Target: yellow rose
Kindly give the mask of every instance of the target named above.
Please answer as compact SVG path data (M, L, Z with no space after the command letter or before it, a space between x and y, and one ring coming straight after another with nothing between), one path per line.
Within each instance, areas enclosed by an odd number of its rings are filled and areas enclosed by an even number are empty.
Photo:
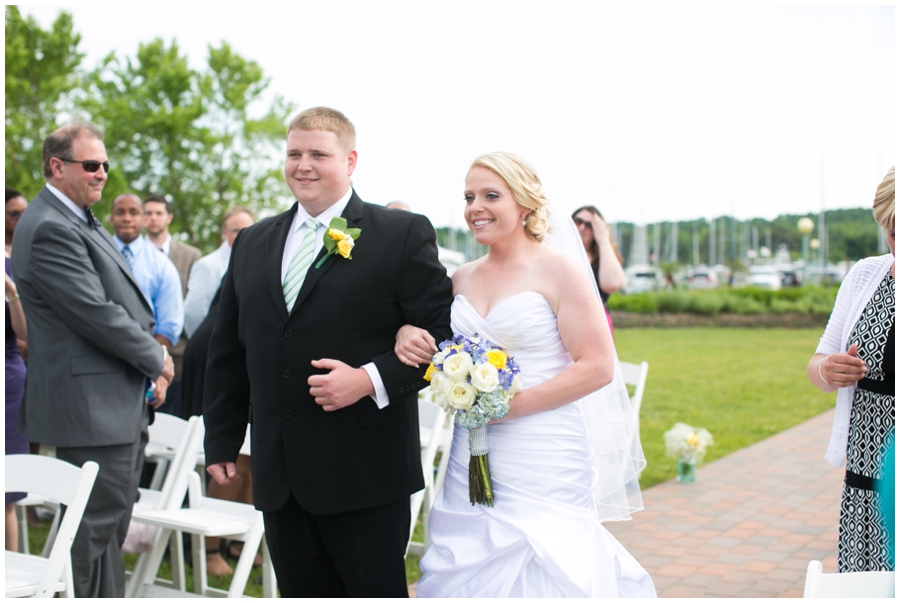
M328 235L335 241L341 241L344 237L344 233L337 229L329 228L328 231Z
M337 244L337 248L338 252L341 256L345 258L349 258L354 245L353 239L351 237L347 237L340 240Z
M492 350L487 353L487 358L489 363L499 370L505 367L508 356L506 353L500 350Z
M424 376L423 375L423 379L429 382L432 380L432 377L436 371L436 368L433 362L428 367Z
M699 443L699 439L696 433L692 433L687 439L687 441L691 447L695 448L697 447Z

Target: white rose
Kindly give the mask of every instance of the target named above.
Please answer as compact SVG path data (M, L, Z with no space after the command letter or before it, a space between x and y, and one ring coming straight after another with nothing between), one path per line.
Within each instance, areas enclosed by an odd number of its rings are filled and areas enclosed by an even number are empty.
M446 356L446 352L444 351L438 351L433 357L432 362L436 365L442 364Z
M477 365L471 373L471 384L478 390L482 392L492 392L499 386L499 379L498 370L491 364L486 362Z
M454 383L448 379L441 373L435 373L432 377L430 389L434 397L435 402L442 407L445 412L449 412L451 408L447 394L448 386Z
M519 374L516 374L513 379L510 386L509 390L507 392L510 397L522 390L522 384L521 379Z
M449 388L447 394L450 406L462 410L468 410L474 403L477 395L477 391L474 387L467 383L459 382L454 382Z
M443 363L443 373L450 379L455 382L462 382L466 381L473 366L472 360L470 355L464 352L459 352L446 358Z

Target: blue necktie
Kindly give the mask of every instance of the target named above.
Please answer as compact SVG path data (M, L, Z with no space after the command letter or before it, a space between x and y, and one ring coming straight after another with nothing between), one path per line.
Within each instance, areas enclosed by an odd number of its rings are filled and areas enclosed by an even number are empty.
M134 272L134 255L132 251L128 245L125 245L122 250L122 254L124 257L128 265L132 272Z

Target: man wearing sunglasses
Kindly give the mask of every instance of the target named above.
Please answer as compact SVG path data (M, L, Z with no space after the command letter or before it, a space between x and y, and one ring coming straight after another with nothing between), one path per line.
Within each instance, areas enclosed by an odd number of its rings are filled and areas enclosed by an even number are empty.
M147 389L154 389L155 402L161 404L174 370L166 349L153 338L153 312L110 235L102 229L90 209L101 197L109 166L101 132L91 124L81 123L62 127L48 136L43 145L43 172L47 183L20 219L15 232L13 263L21 302L29 323L29 376L18 424L30 441L56 447L57 457L78 466L91 459L101 467L72 550L72 566L77 597L124 597L124 566L120 549L128 528L141 471L148 424Z

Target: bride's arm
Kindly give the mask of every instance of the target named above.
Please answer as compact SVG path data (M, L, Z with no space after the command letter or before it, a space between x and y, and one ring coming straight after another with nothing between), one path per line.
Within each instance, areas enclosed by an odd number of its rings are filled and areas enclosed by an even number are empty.
M611 382L614 374L614 348L607 321L590 283L572 259L557 257L547 264L546 281L551 289L545 295L557 309L558 327L561 338L574 363L556 376L541 384L521 391L510 402L510 411L506 418L513 418L556 408L577 400Z

